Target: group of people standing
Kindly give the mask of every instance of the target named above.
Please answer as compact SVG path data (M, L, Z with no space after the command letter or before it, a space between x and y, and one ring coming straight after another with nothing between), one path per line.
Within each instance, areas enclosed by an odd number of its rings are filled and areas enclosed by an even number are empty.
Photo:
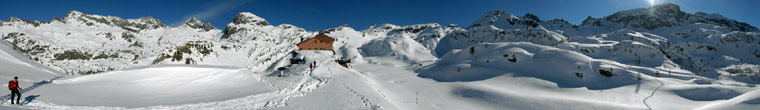
M314 63L310 63L310 71L314 71L312 70L314 69L316 65L316 61L312 62Z

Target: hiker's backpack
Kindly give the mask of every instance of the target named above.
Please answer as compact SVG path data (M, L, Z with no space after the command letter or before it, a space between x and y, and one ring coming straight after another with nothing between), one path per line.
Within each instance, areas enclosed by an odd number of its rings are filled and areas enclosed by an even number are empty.
M17 87L15 86L18 86L18 83L13 83L13 81L8 81L8 90L14 90L12 89Z
M15 87L15 83L14 85L13 81L9 81L9 90L10 90L14 89L12 88Z

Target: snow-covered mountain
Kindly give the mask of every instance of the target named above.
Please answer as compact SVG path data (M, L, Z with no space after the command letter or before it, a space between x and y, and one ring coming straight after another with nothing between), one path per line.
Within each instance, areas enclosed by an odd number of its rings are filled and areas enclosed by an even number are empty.
M96 27L118 27L131 32L138 32L143 30L147 30L167 27L158 20L151 17L143 17L136 19L124 19L117 17L113 16L91 15L84 14L80 12L76 11L71 11L63 17L62 22L69 24L75 24L91 26Z
M387 24L372 25L360 31L346 25L319 31L308 31L290 24L271 25L266 19L249 12L241 12L221 30L194 17L177 27L167 26L152 17L125 19L112 16L90 15L72 11L61 19L55 18L49 21L24 20L12 17L0 23L0 33L4 41L0 64L33 70L27 71L8 69L1 72L27 72L23 85L57 76L65 78L40 89L47 90L71 89L72 91L56 92L34 91L30 93L53 95L40 98L46 103L33 103L37 109L96 109L89 106L114 106L100 109L125 109L120 107L145 107L140 109L254 108L259 109L336 109L331 107L354 109L640 109L740 109L758 107L759 92L754 85L760 83L760 32L756 27L716 14L682 12L676 4L661 4L646 8L624 10L602 18L590 17L577 25L561 19L541 20L538 15L530 14L516 16L505 10L493 10L486 13L467 27L433 23L402 26ZM296 44L321 32L335 39L333 51L298 51ZM313 70L306 69L308 64L288 64L294 50L310 62L320 62ZM232 95L210 95L217 98L206 99L188 98L207 96L213 91L193 88L211 85ZM97 101L96 95L103 95L111 91L125 95L102 97L108 100L152 101L121 104L117 101ZM178 95L158 95L146 98L129 98L143 94L156 94L165 90L176 91ZM341 58L351 59L354 66L346 68L332 61ZM139 92L118 91L111 87L121 85L127 90L152 89ZM275 68L286 67L286 77L278 78ZM73 97L86 97L81 100L94 103L67 102ZM6 80L18 74L0 75ZM169 83L164 85L144 86L149 83ZM90 89L94 90L92 94L84 94ZM91 82L110 82L103 85ZM175 100L157 100L153 99L179 99Z
M224 36L221 40L222 42L227 44L224 50L234 51L228 54L219 56L220 59L225 59L225 62L217 62L220 64L235 66L244 66L255 71L262 71L262 70L274 67L272 64L285 58L289 53L298 47L294 46L306 37L313 37L317 33L305 31L304 29L288 24L283 24L276 26L271 25L264 19L248 12L241 12L227 26L224 32ZM231 62L235 62L237 63L228 64Z
M570 36L609 36L608 32L624 32L616 35L623 35L623 38L627 37L631 40L636 41L657 49L670 60L678 64L680 68L704 75L711 76L720 71L711 72L717 68L722 68L730 65L747 63L756 64L760 61L760 50L758 50L760 41L754 40L758 38L758 29L745 23L726 18L718 14L707 14L703 12L699 12L692 14L681 11L678 5L672 4L661 4L646 8L634 9L618 12L603 18L595 18L591 17L578 26L563 29L563 35ZM647 41L637 40L638 35L644 35L643 38L654 39L660 39ZM603 39L605 40L622 41L625 39L615 39ZM647 43L647 42L657 41L662 43Z
M508 12L501 10L494 10L486 13L466 30L457 30L450 33L440 40L440 44L435 48L436 54L440 56L453 49L463 49L470 45L481 43L496 42L519 42L521 41L530 42L543 45L555 45L566 42L566 37L556 32L550 31L539 24L540 20L539 18L532 14L526 14L525 16L519 17L515 16Z
M133 66L140 66L165 63L170 64L193 64L243 66L251 66L251 69L266 68L276 59L282 58L282 54L294 49L291 45L297 43L299 39L312 33L291 25L270 26L265 20L250 13L241 13L231 22L226 30L226 35L222 31L215 28L208 22L203 23L194 17L187 20L183 25L176 27L168 27L152 17L144 17L136 19L124 19L112 16L90 15L75 11L71 11L61 20L53 20L49 22L34 21L11 18L2 23L2 32L4 40L11 43L21 52L38 62L60 71L70 74L90 74L116 70ZM278 45L284 48L270 48ZM221 36L229 36L225 38Z
M189 27L195 29L203 29L205 31L209 31L215 29L217 29L211 25L210 22L206 21L207 22L202 22L195 17L193 17L184 22L186 23L184 23L181 27Z
M377 38L366 44L360 48L365 54L362 55L375 56L397 56L400 58L412 61L417 59L408 59L413 57L407 57L410 56L415 56L419 59L419 56L424 56L429 58L423 58L430 60L429 54L436 55L431 51L438 47L440 41L448 34L455 31L463 31L463 28L455 25L442 26L436 23L429 24L423 24L404 26L400 26L389 24L373 25L361 32L371 35L369 36L379 36L385 38ZM391 49L404 49L402 50L389 50ZM417 46L418 44L422 45Z
M714 68L724 68L730 65L742 64L746 63L755 64L760 61L759 41L755 40L759 37L757 28L728 18L722 17L718 14L707 14L700 12L693 14L682 12L676 4L659 4L651 7L621 11L603 18L596 18L590 17L579 25L574 25L560 19L545 21L540 20L537 16L529 13L523 16L519 17L502 10L496 10L488 12L464 31L453 31L441 40L439 45L433 51L440 57L451 50L458 49L466 49L471 45L481 43L514 42L530 42L536 44L556 47L576 51L597 59L608 59L623 63L644 66L641 62L670 62L675 64L666 64L662 63L647 65L652 68L665 65L690 71L703 76L712 77L717 77L724 71L718 71ZM751 82L757 83L757 79Z
M680 10L680 6L668 3L653 6L649 8L643 8L627 10L618 12L603 18L596 18L590 17L583 21L582 26L600 27L616 29L619 28L639 28L649 30L660 28L666 28L686 25L699 24L708 24L718 26L724 29L732 31L757 32L758 29L746 23L736 21L722 16L718 14L709 14L702 12L698 12L693 14L684 12Z

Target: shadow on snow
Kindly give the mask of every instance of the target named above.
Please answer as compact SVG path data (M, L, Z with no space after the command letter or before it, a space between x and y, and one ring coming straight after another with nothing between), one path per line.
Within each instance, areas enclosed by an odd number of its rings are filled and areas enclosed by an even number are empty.
M56 80L57 79L61 78L61 76L59 76L49 80L45 80L38 82L34 83L32 86L24 88L22 88L22 91L20 91L22 95L27 92L35 89L40 86L52 83L52 81ZM23 104L27 104L33 101L38 97L41 95L30 95L26 97L22 103ZM2 97L0 97L1 102L0 103L0 104L4 104L9 101L7 100L12 100L11 98L11 94L9 94ZM20 95L19 97L21 97Z

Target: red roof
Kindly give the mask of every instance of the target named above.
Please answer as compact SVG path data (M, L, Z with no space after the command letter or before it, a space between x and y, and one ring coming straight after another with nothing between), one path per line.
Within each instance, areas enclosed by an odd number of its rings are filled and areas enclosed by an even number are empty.
M317 35L314 37L308 39L317 39L322 42L329 43L327 44L332 44L334 40L335 39L321 33ZM305 43L303 42L299 43L299 46L301 43ZM309 40L307 39L308 40L303 40L305 41Z

